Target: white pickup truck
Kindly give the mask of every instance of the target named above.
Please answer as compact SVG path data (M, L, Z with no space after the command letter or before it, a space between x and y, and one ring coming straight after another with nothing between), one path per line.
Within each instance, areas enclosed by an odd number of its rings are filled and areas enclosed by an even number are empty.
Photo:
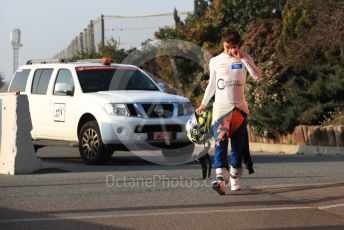
M31 118L33 127L31 134L36 149L42 147L51 145L78 146L81 157L87 164L97 164L107 162L115 150L144 150L157 147L161 148L162 153L171 154L170 149L175 149L185 146L192 146L187 137L185 130L185 124L194 111L189 99L181 96L164 93L161 86L153 81L146 72L133 65L113 64L105 60L105 62L84 61L74 62L67 62L63 60L55 61L28 61L26 65L19 67L15 73L9 85L9 92L17 91L28 96Z

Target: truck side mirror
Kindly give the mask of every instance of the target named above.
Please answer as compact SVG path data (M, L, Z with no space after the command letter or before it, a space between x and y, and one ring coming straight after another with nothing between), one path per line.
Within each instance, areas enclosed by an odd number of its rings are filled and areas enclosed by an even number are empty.
M54 95L60 95L73 96L74 91L73 86L69 85L65 83L56 83L54 89Z

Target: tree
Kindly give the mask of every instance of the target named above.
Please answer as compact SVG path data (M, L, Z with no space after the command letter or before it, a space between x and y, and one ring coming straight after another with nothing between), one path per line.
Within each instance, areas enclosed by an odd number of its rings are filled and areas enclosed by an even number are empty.
M104 47L101 43L99 46L99 52L101 57L110 57L114 62L121 63L122 61L127 55L132 50L119 49L117 41L113 38L110 38L104 45Z
M89 59L98 59L104 57L109 57L111 58L113 62L120 63L126 58L128 54L135 50L135 48L130 49L126 50L124 49L120 49L119 50L117 41L113 38L110 38L110 39L106 41L104 45L100 44L99 43L98 49L99 51L97 52L93 50L86 52L79 53L74 58L73 56L72 60Z
M344 106L340 96L344 91L344 81L341 46L343 39L343 32L342 25L338 23L337 18L344 13L340 5L335 6L335 1L301 1L289 0L285 5L282 22L275 21L257 20L252 22L244 36L246 49L255 56L255 59L259 61L264 73L264 80L256 87L249 82L248 87L248 100L251 110L250 124L254 131L261 135L272 137L292 132L296 125L318 125L326 122L333 117L341 116ZM336 15L337 17L330 17L326 15L331 8L331 15ZM339 40L330 40L331 36L335 36Z
M255 20L248 24L247 30L242 37L244 41L243 48L245 50L260 64L262 64L270 60L272 56L276 53L275 48L276 44L279 39L282 29L282 24L281 19L277 18L271 19L259 19Z
M276 72L271 72L270 75L265 76L264 80L260 82L258 87L248 87L247 99L250 105L250 124L253 130L258 134L269 137L275 137L281 134L286 134L292 132L297 125L319 125L327 121L334 113L338 114L339 112L344 110L344 102L341 95L344 91L344 72L343 68L336 66L331 67L327 66L317 66L307 69L299 70L292 67L284 67L272 59L265 68L265 72L277 70L279 68L273 65L279 65L280 70Z
M194 3L194 14L196 18L203 18L205 14L208 9L210 4L209 1L205 0L195 0Z
M183 24L179 16L178 17L178 12L176 8L174 10L174 15L175 27L182 25L183 25Z
M167 26L166 26L162 28L158 28L160 29L154 33L155 38L158 39L164 40L165 39L177 39L178 36L176 30L174 28Z
M283 29L277 45L277 50L282 62L300 69L315 65L321 65L325 63L332 65L339 65L344 66L344 24L341 22L344 17L344 5L338 1L332 0L320 0L316 1L308 0L300 1L294 0L290 0L286 3L283 15Z
M189 14L183 22L180 19L176 10L174 12L175 27L168 27L160 28L155 34L156 38L161 40L170 39L177 39L189 41L199 46L208 51L214 56L222 50L220 43L222 31L228 27L232 27L242 33L247 30L249 22L257 20L260 18L271 19L271 23L265 23L272 28L265 27L269 34L274 29L279 31L280 23L272 21L277 18L280 22L284 1L280 0L275 0L269 1L265 0L261 1L249 0L213 0L209 1L205 0L194 0L194 10L193 14ZM196 68L194 63L182 58L174 58L176 67L173 69L178 71L185 92L192 81L193 83L198 76L202 75L199 86L195 90L191 98L195 104L199 104L203 93L207 83L207 68ZM168 78L170 83L176 88L178 84L173 84L174 77L169 58L160 57L156 62L157 68L154 74L163 78ZM271 43L275 42L278 33L273 35ZM252 31L257 30L253 26ZM263 36L260 40L263 41L264 35ZM181 52L187 53L186 50ZM268 53L265 56L272 54Z
M256 84L248 80L247 89L247 100L251 110L250 125L257 134L273 137L293 131L294 127L300 124L315 125L322 124L335 116L339 122L343 118L344 104L341 98L344 91L344 25L341 20L344 16L344 6L340 1L332 0L305 0L301 1L295 0L264 0L260 1L250 0L195 0L195 9L193 14L188 15L184 21L180 21L177 10L174 14L175 27L166 27L159 30L156 34L158 39L178 39L190 41L209 51L213 56L221 51L220 40L222 31L229 27L236 29L242 36L244 41L243 48L248 51L263 70L264 80ZM196 68L191 61L175 58L175 67L183 77L183 89L188 91L189 83L195 81L198 72L203 74L201 80L191 99L198 105L207 84L207 69ZM170 66L170 57L159 57L156 61L156 74L165 78L173 84L173 70Z

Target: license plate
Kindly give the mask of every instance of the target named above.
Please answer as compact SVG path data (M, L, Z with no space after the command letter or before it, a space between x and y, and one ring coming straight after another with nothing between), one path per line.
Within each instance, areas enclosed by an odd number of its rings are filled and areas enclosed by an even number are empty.
M173 139L173 137L172 132L154 132L153 135L153 140L169 140Z

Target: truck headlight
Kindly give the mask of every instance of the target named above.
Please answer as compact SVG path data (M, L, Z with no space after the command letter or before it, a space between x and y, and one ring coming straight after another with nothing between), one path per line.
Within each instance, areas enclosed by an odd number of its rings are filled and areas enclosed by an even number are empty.
M105 105L105 109L110 115L119 116L125 116L129 117L130 115L130 114L126 105L127 104L122 104L110 103L112 104L107 104Z
M193 114L194 112L194 108L193 108L191 103L189 102L185 103L182 103L178 104L178 116L189 115Z

